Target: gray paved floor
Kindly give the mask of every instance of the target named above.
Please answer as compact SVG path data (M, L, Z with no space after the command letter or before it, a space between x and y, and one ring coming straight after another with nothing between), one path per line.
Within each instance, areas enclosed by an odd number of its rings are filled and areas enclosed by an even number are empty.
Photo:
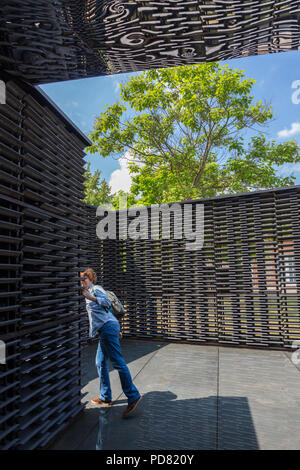
M120 345L136 385L143 397L133 416L125 420L120 417L128 402L121 389L118 373L112 369L110 373L114 404L109 408L104 408L87 403L85 408L51 444L50 449L106 449L110 450L135 449L175 450L186 449L300 449L300 372L291 361L291 354L286 352L153 342L123 339ZM99 381L95 365L96 344L88 346L83 352L82 375L84 402L98 395Z

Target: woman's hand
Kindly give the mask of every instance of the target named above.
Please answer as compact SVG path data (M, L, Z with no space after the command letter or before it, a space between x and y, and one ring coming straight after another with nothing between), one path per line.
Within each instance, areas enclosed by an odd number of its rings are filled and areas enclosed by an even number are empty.
M93 296L92 296L88 289L89 288L86 288L82 290L82 294L85 295L83 296L89 300L96 302L98 300Z

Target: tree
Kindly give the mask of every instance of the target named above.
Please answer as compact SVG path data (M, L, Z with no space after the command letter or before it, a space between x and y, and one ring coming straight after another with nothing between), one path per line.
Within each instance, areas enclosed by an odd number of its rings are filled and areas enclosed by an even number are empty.
M113 195L111 195L111 191L110 187L104 178L100 180L101 172L100 170L96 170L94 174L90 171L90 162L88 162L87 167L84 174L85 196L84 200L85 202L94 206L98 206L101 204L108 203L112 201Z
M130 193L123 191L125 190L120 190L114 194L111 202L115 210L123 209L126 207L120 207L120 202L121 198L125 196L126 198L126 206L128 207L142 205L138 203L133 194L129 192Z
M295 140L278 144L274 141L268 142L261 131L247 142L242 134L245 129L257 131L253 126L265 126L273 116L272 107L261 102L254 103L250 92L255 80L251 79L242 80L243 74L241 70L231 69L226 65L220 66L217 61L203 64L155 70L150 70L132 78L121 87L120 100L107 108L96 119L90 137L93 143L88 149L92 153L99 152L104 158L113 155L119 157L129 150L132 156L129 165L132 176L131 194L139 204L149 205L154 203L171 202L253 190L258 189L293 185L295 177L280 178L276 173L276 168L286 163L295 163L300 161L299 149ZM130 116L124 115L129 110Z

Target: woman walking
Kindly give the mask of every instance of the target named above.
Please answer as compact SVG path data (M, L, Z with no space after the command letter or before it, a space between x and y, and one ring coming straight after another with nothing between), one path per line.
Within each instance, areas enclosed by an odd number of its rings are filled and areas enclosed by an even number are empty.
M123 357L119 341L120 326L119 322L112 312L111 303L103 288L99 285L96 286L97 276L93 268L89 268L80 273L81 280L81 284L83 288L82 292L86 301L86 307L89 318L90 328L89 334L91 338L98 337L99 339L96 357L96 365L100 381L100 388L99 397L92 399L91 403L106 406L112 405L112 395L107 361L109 358L114 369L118 370L122 388L124 393L127 397L128 405L126 409L123 413L123 417L126 418L133 412L142 397L133 383L131 375Z

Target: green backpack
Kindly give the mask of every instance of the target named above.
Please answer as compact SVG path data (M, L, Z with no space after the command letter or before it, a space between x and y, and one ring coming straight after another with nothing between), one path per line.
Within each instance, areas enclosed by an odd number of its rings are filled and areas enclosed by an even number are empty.
M124 308L122 304L114 293L114 292L106 290L107 291L105 291L110 301L111 301L112 311L114 315L118 320L122 319L125 314L125 312Z

